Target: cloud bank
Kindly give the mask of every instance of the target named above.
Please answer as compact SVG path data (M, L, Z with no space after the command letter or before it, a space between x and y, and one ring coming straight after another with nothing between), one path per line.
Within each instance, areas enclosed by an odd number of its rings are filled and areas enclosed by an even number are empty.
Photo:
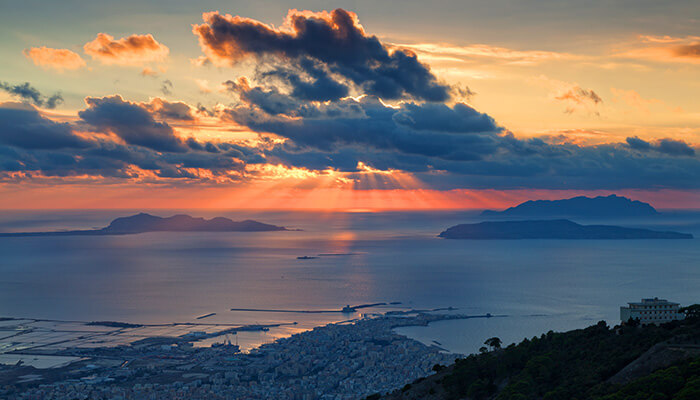
M129 144L143 146L157 151L176 152L183 152L185 147L181 140L176 136L173 130L167 123L156 121L150 112L137 104L126 101L118 95L99 98L89 97L85 99L88 108L77 113L82 120L97 130L112 133ZM159 110L163 110L162 106Z
M169 185L230 184L291 176L300 180L331 176L332 183L358 189L394 189L409 186L442 189L466 188L483 189L700 189L700 162L695 144L667 137L653 142L630 136L623 142L587 146L548 138L525 138L515 135L488 114L458 100L457 89L447 86L410 50L393 46L366 32L356 14L340 9L329 12L290 11L283 25L277 28L246 17L206 13L202 24L192 27L205 56L196 63L232 66L244 61L253 65L252 77L233 76L221 85L231 101L206 108L156 97L137 103L118 94L86 97L84 107L70 123L61 122L38 108L57 104L28 84L2 84L0 88L16 98L32 104L8 103L0 105L0 124L8 128L0 133L0 180L53 179L164 183ZM169 50L150 35L133 35L119 40L101 33L84 50L94 58L108 64L136 65L165 59ZM553 98L566 104L567 108L593 111L604 102L599 93L572 83L552 82ZM255 139L201 140L191 133L208 124L224 129L248 130L260 135ZM526 57L554 58L552 54L513 54L469 47L465 52L488 52L483 56L519 59ZM161 93L172 96L173 83L163 79ZM207 82L202 82L202 89L210 90Z
M365 94L374 95L387 99L396 99L406 97L429 101L445 101L449 99L450 87L440 83L427 66L419 61L413 52L403 49L391 49L375 36L366 34L356 14L340 9L329 12L314 13L290 10L282 28L275 28L255 20L238 16L222 15L217 12L203 14L205 23L193 26L193 32L198 36L201 48L210 59L219 65L230 65L247 58L263 59L272 56L288 67L279 69L271 73L284 77L293 85L298 97L313 100L331 100L344 96L347 92L347 85L355 85Z

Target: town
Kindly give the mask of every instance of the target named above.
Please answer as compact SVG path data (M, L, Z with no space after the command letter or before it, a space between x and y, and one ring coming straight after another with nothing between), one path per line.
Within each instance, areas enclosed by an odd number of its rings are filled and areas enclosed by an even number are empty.
M393 332L394 327L424 325L438 320L483 317L452 314L391 312L386 314L323 326L263 345L247 353L241 353L236 345L226 342L213 347L196 348L189 342L156 337L112 348L66 349L60 353L81 359L62 368L54 368L42 375L32 367L0 366L0 376L5 376L0 396L9 400L50 399L191 399L196 398L219 399L254 399L261 398L292 399L355 399L359 397L393 390L431 373L436 364L449 364L460 355L450 354L436 346L428 346Z

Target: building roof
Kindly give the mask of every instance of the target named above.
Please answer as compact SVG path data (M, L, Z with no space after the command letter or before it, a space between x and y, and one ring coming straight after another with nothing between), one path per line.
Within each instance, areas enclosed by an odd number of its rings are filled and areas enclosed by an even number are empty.
M671 302L665 299L660 299L657 297L653 298L646 298L641 300L643 301L639 302L633 302L627 303L631 306L639 306L662 305L680 305L679 303Z

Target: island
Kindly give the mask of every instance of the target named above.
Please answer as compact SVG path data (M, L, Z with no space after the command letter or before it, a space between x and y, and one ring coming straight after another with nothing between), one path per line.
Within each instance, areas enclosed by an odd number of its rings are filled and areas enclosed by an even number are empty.
M451 227L439 234L439 237L447 239L692 239L694 235L685 233L657 231L606 225L582 225L566 219L552 220L502 221L491 221L469 224L462 224Z
M116 218L106 227L99 229L38 232L10 232L0 233L0 237L54 236L91 236L136 234L150 232L249 232L272 231L288 231L285 227L267 224L252 220L236 221L222 217L217 217L210 219L198 218L182 214L169 217L160 217L144 213L140 213L131 216Z
M660 213L650 204L613 194L609 196L588 197L582 196L558 200L530 200L502 211L484 210L481 215L489 217L558 217L567 218L586 217L590 218L601 217L646 217L655 216Z

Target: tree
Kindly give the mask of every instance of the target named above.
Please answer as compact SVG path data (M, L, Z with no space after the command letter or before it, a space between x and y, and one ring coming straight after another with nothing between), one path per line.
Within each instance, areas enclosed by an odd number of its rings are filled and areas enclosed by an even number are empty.
M483 343L486 345L490 347L494 350L496 349L500 349L501 347L502 342L500 338L496 337L493 337L488 339Z
M700 317L700 304L694 304L689 306L680 308L678 312L683 313L686 315L686 318L696 318Z

